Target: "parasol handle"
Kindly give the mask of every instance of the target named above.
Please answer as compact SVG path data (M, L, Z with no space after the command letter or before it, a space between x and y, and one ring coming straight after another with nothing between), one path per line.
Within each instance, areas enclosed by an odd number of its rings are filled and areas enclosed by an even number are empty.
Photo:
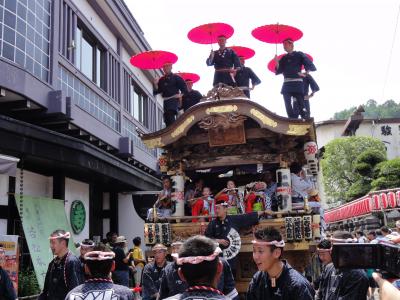
M277 50L278 40L279 26L279 22L277 22L276 27L276 40L275 45L276 55L277 57Z

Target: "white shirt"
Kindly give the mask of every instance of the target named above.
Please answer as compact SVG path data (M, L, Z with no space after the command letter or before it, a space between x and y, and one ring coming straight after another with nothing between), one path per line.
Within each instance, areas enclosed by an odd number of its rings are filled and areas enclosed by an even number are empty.
M308 181L308 180L301 177L295 174L291 173L291 179L292 193L292 197L303 197L303 198L308 196L308 192L307 191L313 187L311 182Z

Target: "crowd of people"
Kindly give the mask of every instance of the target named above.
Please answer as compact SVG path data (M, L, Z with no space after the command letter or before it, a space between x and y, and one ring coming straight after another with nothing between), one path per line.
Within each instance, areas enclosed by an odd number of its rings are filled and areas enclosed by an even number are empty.
M50 248L55 257L49 264L43 289L38 300L87 300L91 299L118 300L145 299L143 300L174 299L239 299L232 270L233 262L221 257L222 249L229 228L238 228L237 215L227 216L227 206L222 202L216 206L223 211L218 219L221 223L217 226L211 222L208 226L205 236L193 236L184 241L177 241L171 245L171 255L166 246L157 243L152 249L152 260L146 260L141 249L141 240L137 236L133 241L135 247L127 252L125 238L109 232L106 240L101 243L94 243L90 240L85 240L80 243L80 257L75 256L69 249L70 233L63 230L56 230L49 236ZM335 231L317 244L317 255L323 267L318 280L310 281L295 269L283 258L285 243L279 230L273 227L260 228L254 232L253 247L253 260L258 270L254 275L248 287L246 299L253 300L284 299L313 300L351 300L374 299L374 288L379 288L381 300L400 299L400 293L395 286L373 270L347 269L336 268L332 262L332 246L337 243L377 243L391 241L397 241L400 236L400 219L396 224L396 230L391 231L386 227L368 233L367 239L361 232ZM17 299L13 286L6 272L1 268L4 258L4 250L0 244L0 299L13 300ZM239 226L248 226L257 223L259 213L253 212L253 216L248 216L247 223ZM137 277L130 283L129 278L129 266L134 267ZM128 269L117 267L123 263Z
M253 182L247 184L241 189L237 187L234 180L227 180L225 188L215 193L211 192L215 189L205 185L204 179L200 178L195 181L194 185L188 184L185 190L185 215L193 217L192 222L205 221L207 216L216 216L216 202L225 202L228 208L228 215L234 215L269 210L278 211L278 198L276 193L277 185L273 171L266 171L262 176L262 180ZM321 207L318 195L318 191L314 188L314 184L306 175L305 171L300 164L295 162L290 165L291 175L291 186L293 210L303 210L307 198L307 205L318 213ZM163 189L159 194L156 202L153 208L149 209L147 216L148 220L152 221L156 212L158 218L162 219L170 217L175 210L175 204L172 200L172 186L170 178L166 177L163 180Z
M311 114L309 101L315 92L319 91L319 86L309 72L316 71L316 68L308 56L302 52L294 50L294 43L292 39L288 38L283 43L283 47L287 54L280 58L275 57L276 67L276 75L283 74L284 80L281 92L283 96L288 118L296 118L309 119ZM240 88L246 97L250 99L250 91L262 82L250 67L245 66L245 58L236 54L234 50L226 46L227 38L222 35L218 37L219 50L212 50L206 61L207 66L214 66L215 70L213 82L213 87L223 85ZM190 79L184 80L179 75L172 72L172 63L166 63L163 67L163 76L155 80L153 94L155 95L159 94L163 97L164 111L164 121L167 126L171 125L176 119L180 110L186 111L192 106L200 102L203 97L199 91L193 89L193 81ZM301 72L303 67L306 72Z

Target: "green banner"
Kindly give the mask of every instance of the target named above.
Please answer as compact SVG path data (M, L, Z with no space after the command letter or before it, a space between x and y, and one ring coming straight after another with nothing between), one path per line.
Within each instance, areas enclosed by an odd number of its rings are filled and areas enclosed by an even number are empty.
M52 232L57 229L60 229L71 232L71 228L66 216L64 206L64 201L62 200L39 197L35 197L24 195L22 205L23 209L22 214L19 212L23 221L23 227L36 275L41 289L43 288L45 277L49 263L53 258L49 243L49 237ZM70 238L69 247L75 254L76 250L72 237ZM15 194L18 210L20 210L20 196Z

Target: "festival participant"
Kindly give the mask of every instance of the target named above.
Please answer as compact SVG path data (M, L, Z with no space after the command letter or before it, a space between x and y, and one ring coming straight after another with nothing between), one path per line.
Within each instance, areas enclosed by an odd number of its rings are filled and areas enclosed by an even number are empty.
M133 240L134 247L131 253L130 254L130 258L133 259L134 265L135 263L135 268L136 272L134 273L135 283L136 287L139 287L141 283L142 272L146 261L144 258L142 250L140 247L141 245L141 238L136 236Z
M154 206L156 209L157 217L162 218L170 217L172 213L172 201L171 196L172 190L171 188L172 186L170 178L166 177L164 178L163 179L163 189L159 194L155 203ZM147 213L147 220L153 220L153 215L154 213L153 208L150 208Z
M211 50L210 56L207 58L206 63L209 67L210 66L214 65L215 70L213 84L214 87L220 83L225 84L231 86L237 86L234 78L236 73L241 67L239 59L236 53L231 49L226 47L226 42L227 38L223 35L218 37L218 41L219 49L215 51Z
M199 91L193 89L193 81L190 79L186 79L185 81L187 88L188 92L183 96L182 101L182 108L185 112L186 111L191 107L199 103L203 96L202 95Z
M215 200L222 200L228 203L228 214L233 215L235 215L244 211L241 207L241 195L240 195L235 183L232 179L227 182L226 188L222 190L215 196Z
M237 86L242 89L245 95L249 98L250 98L250 90L254 90L255 86L261 83L261 81L253 71L251 68L245 66L245 60L243 56L239 56L239 59L242 66L241 69L236 72L235 79ZM251 88L249 88L249 83L251 80Z
M246 213L254 212L259 211L263 211L266 209L265 202L265 195L264 191L266 188L266 184L263 182L255 182L248 184L246 187L251 189L249 193L245 196ZM271 207L268 208L271 209Z
M364 270L356 269L337 269L333 267L326 271L324 289L325 293L321 295L320 299L329 300L337 300L344 299L353 300L366 299L369 286L369 283L367 275ZM357 242L357 240L352 238L351 233L344 231L335 231L330 239L332 244L339 243L346 243Z
M94 247L93 251L87 252L84 257L85 261L85 271L88 277L88 278L83 284L76 287L70 291L65 300L78 300L101 299L133 300L134 296L131 290L124 286L114 284L111 278L111 273L115 266L114 257L116 255L103 244L99 244Z
M80 255L79 259L80 259L82 270L86 280L86 276L84 268L84 255L88 252L93 251L95 244L92 240L88 239L84 239L79 245Z
M334 269L332 261L331 253L332 249L332 243L327 239L323 239L317 246L317 250L318 256L323 265L323 269L322 273L320 277L319 286L318 290L316 294L316 300L328 299L329 292L328 288L330 277Z
M309 193L311 193L313 189L311 182L307 180L306 175L301 165L296 162L293 162L290 167L291 175L292 197L292 205L293 209L304 209L304 198L309 197Z
M274 59L276 62L276 75L283 74L284 78L284 81L281 92L283 96L288 117L291 118L297 118L296 112L297 110L304 120L307 116L307 112L304 106L304 89L303 78L311 71L315 71L316 69L314 65L308 57L302 52L298 51L294 51L294 44L292 39L288 38L283 43L284 50L288 53L279 60L276 55ZM301 73L302 66L304 66L306 73ZM294 98L294 102L292 106L292 96ZM296 105L299 108L296 110Z
M183 243L184 242L178 241L171 244L172 250L172 255L174 259L173 263L167 265L164 270L161 280L160 287L160 294L159 299L164 299L171 296L182 293L189 287L186 282L181 280L178 273L179 266L176 262L177 256L178 258L178 253ZM233 276L229 263L222 257L220 257L220 261L222 262L223 266L223 272L222 272L218 282L217 288L225 294L229 298L233 300L238 300L239 296L235 286L235 282Z
M202 196L199 198L193 200L192 203L192 216L199 216L203 215L205 216L210 215L214 215L215 213L215 203L213 197L212 199L211 191L209 187L204 187L203 189ZM192 222L205 221L203 220L205 219L202 218L198 219L192 219Z
M320 90L319 86L311 75L307 73L303 73L305 74L303 79L304 91L304 107L306 110L306 118L310 118L311 114L310 109L310 98L312 98L316 92ZM298 110L294 113L297 113L296 116L300 115L298 109L295 110ZM311 89L311 93L309 95L309 93L310 88Z
M165 268L168 264L166 259L167 249L164 245L160 244L156 244L152 249L154 256L154 261L148 264L144 267L142 281L142 294L143 300L154 300L159 297L160 281Z
M183 79L178 75L172 73L172 63L164 63L163 69L164 75L159 79L154 81L154 87L153 94L157 96L160 92L164 100L163 104L164 110L164 122L167 127L175 122L177 115L179 107L181 107L182 96L187 93L187 88L185 83Z
M267 207L267 209L272 209L270 210L277 211L278 209L278 205L276 197L276 192L277 184L274 180L273 173L270 171L266 171L264 174L263 178L263 182L265 182L266 186L265 190L264 190Z
M255 239L253 242L253 259L257 266L258 270L250 283L247 294L247 299L256 300L282 299L283 300L314 300L314 291L307 279L291 267L286 261L281 259L285 244L279 231L271 226L255 231Z
M4 266L5 262L5 251L2 244L0 244L0 299L9 300L13 300L17 299L16 293L11 280L7 272L7 271L2 268Z
M239 233L240 229L250 227L259 223L259 217L265 214L272 214L272 211L268 210L255 212L239 215L227 215L228 205L224 200L220 200L216 202L216 219L213 219L208 225L205 232L205 236L214 239L220 246L225 251L224 255L231 267L232 271L235 277L236 269L237 255L240 249L240 237Z
M49 238L51 251L56 256L49 264L45 279L44 286L42 293L39 295L38 300L64 300L69 291L82 283L84 278L79 258L74 255L68 248L69 239L71 237L70 233L63 230L58 229L51 233Z
M168 300L201 299L230 299L217 289L217 283L222 272L223 266L219 259L219 255L221 251L211 239L203 236L194 236L185 241L180 250L176 262L180 267L178 271L180 278L187 283L188 287L183 293L167 298Z
M115 232L108 232L106 235L106 240L104 241L106 246L107 246L111 249L113 246L118 236L119 235Z
M192 183L188 185L185 189L185 197L184 195L185 201L185 215L190 216L192 212L192 199L194 199L202 196L202 192L204 185L204 180L200 178L195 181L194 186L194 188Z
M126 245L127 239L123 236L118 236L116 242L115 240L114 246L112 250L115 254L115 268L113 272L113 278L115 283L125 286L129 287L129 254L126 254Z

